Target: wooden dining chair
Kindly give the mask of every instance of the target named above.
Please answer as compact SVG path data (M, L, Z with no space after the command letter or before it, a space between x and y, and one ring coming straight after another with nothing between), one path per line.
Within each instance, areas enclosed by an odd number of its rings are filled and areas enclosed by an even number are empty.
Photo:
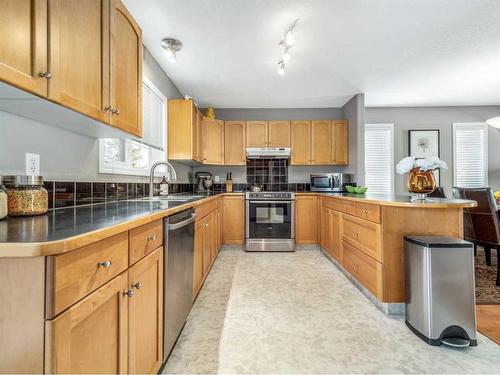
M500 286L500 228L496 202L493 194L491 188L463 188L453 187L453 196L457 199L465 199L477 201L477 206L472 208L464 208L464 238L469 241L473 242L475 250L478 245L482 246L485 251L486 264L491 266L491 249L494 248L497 252L497 274L496 285Z

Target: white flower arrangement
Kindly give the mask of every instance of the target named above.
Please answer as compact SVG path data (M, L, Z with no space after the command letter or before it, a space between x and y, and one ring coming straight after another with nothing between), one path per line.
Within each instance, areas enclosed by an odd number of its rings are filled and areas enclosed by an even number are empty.
M409 156L399 161L396 167L397 174L403 174L408 173L414 168L418 168L422 171L434 170L439 168L444 169L448 169L446 162L442 161L437 157L417 159L414 157Z

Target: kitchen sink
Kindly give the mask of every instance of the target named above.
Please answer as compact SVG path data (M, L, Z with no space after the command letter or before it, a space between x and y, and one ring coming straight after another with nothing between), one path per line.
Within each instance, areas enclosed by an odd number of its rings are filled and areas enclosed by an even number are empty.
M200 195L186 195L184 196L163 196L145 197L143 198L135 199L135 201L162 201L181 202L185 202L197 199L203 198L206 196Z

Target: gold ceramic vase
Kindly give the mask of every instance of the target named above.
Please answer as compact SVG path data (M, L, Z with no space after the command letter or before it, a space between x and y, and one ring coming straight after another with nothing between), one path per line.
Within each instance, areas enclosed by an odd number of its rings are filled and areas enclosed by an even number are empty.
M417 194L416 198L419 200L425 200L428 194L432 193L436 188L436 181L432 170L423 171L418 167L412 169L409 173L408 180L408 188L409 192Z

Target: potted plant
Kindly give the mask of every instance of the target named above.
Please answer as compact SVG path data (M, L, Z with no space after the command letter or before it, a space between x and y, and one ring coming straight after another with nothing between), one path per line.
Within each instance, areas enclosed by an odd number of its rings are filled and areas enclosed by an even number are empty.
M417 158L409 156L399 161L396 167L397 174L404 174L409 173L408 180L408 189L410 193L416 194L415 201L423 201L427 200L427 195L433 192L436 188L436 182L433 171L438 168L447 169L447 164L443 161L441 161L438 157L415 159Z

